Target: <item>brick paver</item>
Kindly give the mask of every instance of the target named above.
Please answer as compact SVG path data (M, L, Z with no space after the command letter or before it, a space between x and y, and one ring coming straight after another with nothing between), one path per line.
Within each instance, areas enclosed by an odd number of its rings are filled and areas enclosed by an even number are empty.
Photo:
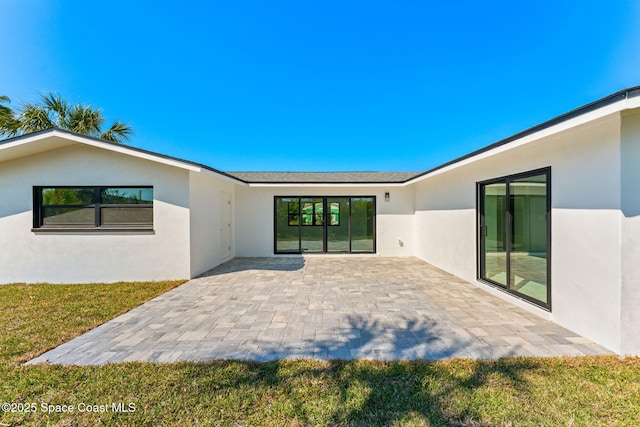
M183 285L168 292L101 326L38 357L28 363L93 364L128 361L172 362L178 360L245 359L264 361L283 358L347 359L356 358L385 359L495 358L516 355L529 356L587 355L611 353L599 345L494 296L476 286L414 258L350 257L305 257L236 258Z

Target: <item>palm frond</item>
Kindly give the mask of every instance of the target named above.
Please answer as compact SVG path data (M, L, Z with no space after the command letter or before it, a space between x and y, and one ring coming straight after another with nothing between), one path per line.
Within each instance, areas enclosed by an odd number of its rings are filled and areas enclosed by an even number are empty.
M110 128L103 132L102 127L105 120L101 110L82 104L70 104L57 93L50 92L41 95L38 103L23 103L20 109L16 114L8 105L11 101L7 96L0 95L0 136L14 136L26 133L31 133L56 127L118 143L128 140L133 131L131 126L118 120L114 121Z
M59 94L55 93L49 92L50 93L41 95L42 105L49 109L55 117L53 120L56 123L57 127L66 128L68 124L68 120L69 110L68 104Z
M8 104L12 101L6 96L0 96L0 120L8 118L13 116L13 110L9 107L1 104L5 103Z
M15 136L19 133L19 128L20 122L16 119L14 111L9 107L1 104L5 103L9 104L11 101L9 97L2 95L0 98L0 136L6 136L10 137Z
M51 118L49 109L41 105L28 103L25 103L18 115L18 119L20 122L19 131L26 133L30 133L55 127L55 123Z
M99 134L102 125L104 121L104 117L99 109L92 109L91 107L80 104L76 104L72 108L69 114L68 123L68 129L75 132L95 136Z
M109 141L118 143L122 143L124 141L128 141L133 132L132 127L126 123L115 120L109 129L101 134L99 138Z

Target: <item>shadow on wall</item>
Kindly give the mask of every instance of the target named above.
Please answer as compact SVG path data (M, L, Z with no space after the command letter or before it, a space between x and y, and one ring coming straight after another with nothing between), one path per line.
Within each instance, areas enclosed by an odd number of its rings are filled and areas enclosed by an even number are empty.
M208 277L242 271L255 270L278 271L294 271L302 269L305 265L305 261L303 257L299 255L292 256L265 258L252 258L248 257L234 258L202 274L197 277Z
M6 203L2 206L0 206L0 219L5 219L13 216L17 216L28 215L29 217L29 224L31 224L33 211L32 209L25 210L25 207L15 205L11 203ZM11 200L10 198L3 200Z

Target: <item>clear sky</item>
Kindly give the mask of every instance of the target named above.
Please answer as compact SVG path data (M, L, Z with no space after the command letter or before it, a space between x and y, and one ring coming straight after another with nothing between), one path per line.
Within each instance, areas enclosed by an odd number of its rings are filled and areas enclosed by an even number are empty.
M423 171L624 88L640 84L640 1L541 0L534 2L500 1L359 0L287 1L232 0L224 1L174 1L0 0L0 95L9 95L15 108L21 101L35 100L40 92L55 91L70 100L102 108L109 122L116 118L131 124L136 132L129 144L202 163L226 171L393 171Z

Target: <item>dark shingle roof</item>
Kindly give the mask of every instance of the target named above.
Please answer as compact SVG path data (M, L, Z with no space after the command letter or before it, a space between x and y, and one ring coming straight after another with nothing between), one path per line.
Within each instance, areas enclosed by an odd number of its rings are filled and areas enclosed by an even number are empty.
M253 183L267 183L271 184L276 183L403 183L420 174L419 172L228 172L228 174L246 182Z

